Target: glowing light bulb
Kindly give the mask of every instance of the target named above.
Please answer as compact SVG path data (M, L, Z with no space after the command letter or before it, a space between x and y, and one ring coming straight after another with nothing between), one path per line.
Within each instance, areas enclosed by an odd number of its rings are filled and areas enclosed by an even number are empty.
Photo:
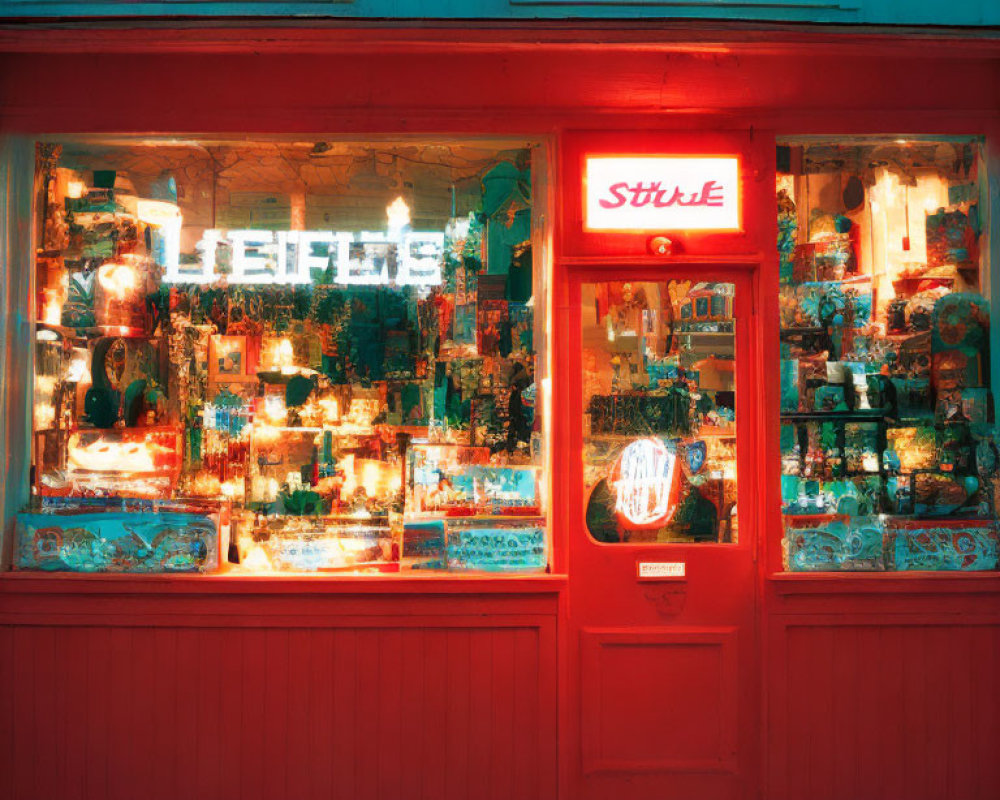
M137 202L137 209L136 214L140 221L150 225L161 226L179 226L182 221L182 215L179 208L175 204L164 201L153 200L140 198Z
M410 224L410 210L402 196L398 196L387 208L388 231L392 234L397 234Z
M132 267L126 264L105 264L100 269L98 275L99 282L103 288L120 299L124 297L127 291L136 289L137 283L137 276Z
M43 319L44 323L55 326L61 324L61 306L55 299L49 299L46 303L43 310Z
M278 365L281 369L283 373L289 374L294 365L294 350L291 342L289 338L284 338L279 341L277 351Z
M76 357L71 362L66 375L66 381L70 383L89 383L92 378L85 358L81 357Z
M280 425L285 422L287 411L283 397L272 395L265 398L264 410L264 414L272 423Z

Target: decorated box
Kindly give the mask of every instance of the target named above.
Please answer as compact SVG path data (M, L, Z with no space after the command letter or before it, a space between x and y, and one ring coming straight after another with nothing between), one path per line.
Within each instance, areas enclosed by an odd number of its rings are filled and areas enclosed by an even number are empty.
M469 517L463 518L409 520L404 524L402 553L404 569L445 569L455 572L478 572L517 573L544 572L547 564L546 532L543 518L529 518L507 519L492 517Z
M425 520L408 520L403 525L402 558L404 567L411 569L444 569L446 565L446 538L445 523L443 519L429 519Z
M547 553L544 520L539 518L506 522L487 519L449 519L446 524L446 536L447 568L451 571L515 572L519 573L544 572L547 562Z
M181 431L174 426L157 426L114 429L81 428L67 432L52 430L41 431L36 434L36 444L39 461L37 476L38 494L45 496L163 498L171 497L181 470ZM60 437L64 437L65 451L60 449Z
M989 520L890 520L887 527L886 550L890 568L900 571L922 570L973 571L996 570L1000 543L996 522Z
M845 515L822 514L818 515L788 515L784 516L785 532L784 544L786 564L789 571L879 571L885 568L883 556L883 529L877 518L852 518Z
M22 570L135 573L209 572L218 568L218 528L215 520L207 514L183 513L164 511L93 511L66 510L57 512L33 512L19 514L16 521L14 568Z

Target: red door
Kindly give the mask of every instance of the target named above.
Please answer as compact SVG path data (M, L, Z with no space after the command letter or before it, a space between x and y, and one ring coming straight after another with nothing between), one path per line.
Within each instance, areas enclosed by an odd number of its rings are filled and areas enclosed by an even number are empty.
M561 317L568 325L562 341L572 343L566 385L570 448L562 465L569 482L568 611L564 752L563 797L625 800L747 798L755 792L758 739L755 524L758 484L754 429L758 388L752 314L753 269L698 265L659 267L567 268L569 295Z

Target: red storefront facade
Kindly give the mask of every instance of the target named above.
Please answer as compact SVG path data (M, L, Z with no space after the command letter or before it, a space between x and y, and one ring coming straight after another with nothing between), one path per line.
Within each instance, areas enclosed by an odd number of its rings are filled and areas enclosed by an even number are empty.
M5 566L11 561L11 519L27 499L27 435L11 415L23 406L29 380L14 346L29 325L30 270L14 259L29 234L31 190L16 171L35 138L51 135L158 135L529 136L545 144L551 291L550 557L546 574L518 576L109 576L4 572L0 581L0 795L13 798L193 797L886 798L992 798L1000 775L1000 576L995 572L786 572L782 555L779 424L779 273L774 206L776 144L791 137L984 137L991 200L997 202L1000 54L995 40L939 34L682 27L284 27L170 26L0 30L0 123L8 145L5 299ZM587 282L709 279L733 284L737 349L740 537L730 544L602 544L586 534L584 520L580 296ZM651 232L596 232L583 225L585 158L600 155L738 156L742 219L736 231L673 232L668 253L651 251ZM995 211L986 230L985 263L1000 263ZM639 564L681 564L645 575ZM998 293L987 269L983 293Z

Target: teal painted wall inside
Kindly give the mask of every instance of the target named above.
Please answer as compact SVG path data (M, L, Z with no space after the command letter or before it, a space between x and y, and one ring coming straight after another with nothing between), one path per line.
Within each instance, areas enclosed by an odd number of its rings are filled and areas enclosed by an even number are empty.
M836 23L841 24L961 26L976 27L1000 26L1000 0L583 0L392 0L327 0L323 2L265 2L234 0L227 2L189 2L170 0L163 2L127 2L120 0L97 2L62 2L46 0L0 0L0 18L121 17L167 17L171 16L226 17L303 17L371 19L485 19L523 20L588 19L595 20L696 19Z

